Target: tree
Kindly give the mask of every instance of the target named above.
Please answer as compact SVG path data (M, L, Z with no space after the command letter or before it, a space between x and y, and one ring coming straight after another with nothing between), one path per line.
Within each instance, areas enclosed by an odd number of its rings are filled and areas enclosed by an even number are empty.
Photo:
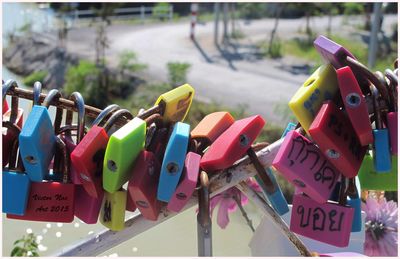
M271 55L273 50L273 46L276 32L278 27L279 21L280 18L284 7L282 3L278 3L276 6L275 13L275 21L273 29L271 32L270 40L268 48L268 52L270 56Z

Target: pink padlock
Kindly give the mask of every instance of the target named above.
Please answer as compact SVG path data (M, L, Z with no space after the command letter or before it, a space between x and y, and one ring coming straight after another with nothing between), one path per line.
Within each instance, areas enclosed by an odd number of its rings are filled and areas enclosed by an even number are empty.
M184 169L183 173L183 177L168 204L167 209L171 211L178 212L184 207L191 197L195 189L197 182L199 174L200 165L201 157L200 155L192 152L189 152L186 157Z
M96 224L100 213L101 206L103 198L103 192L99 198L95 198L88 194L83 186L84 185L75 185L75 205L74 210L75 216L87 224Z
M291 215L290 228L291 231L300 235L322 242L339 247L347 247L349 243L354 212L354 208L339 205L339 204L331 202L320 204L316 202L312 199L304 195L295 194L293 198L293 206Z
M293 129L286 136L272 164L286 179L312 198L319 203L324 203L329 199L330 195L334 188L338 178L339 173L335 167L329 162L318 148L317 146Z

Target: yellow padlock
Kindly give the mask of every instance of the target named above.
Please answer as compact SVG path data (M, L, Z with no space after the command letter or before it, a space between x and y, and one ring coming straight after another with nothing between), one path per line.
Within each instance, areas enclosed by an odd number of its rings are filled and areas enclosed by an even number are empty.
M165 122L176 122L184 120L188 112L191 105L194 94L194 88L188 84L183 85L178 87L168 92L161 95L156 101L155 105L163 105L164 107L162 116Z
M295 116L307 133L310 126L322 105L323 101L333 99L333 98L338 90L338 83L335 69L330 64L326 64L319 67L305 82L296 92L289 102L289 106Z
M124 229L125 217L125 213L127 198L127 190L121 189L113 193L109 193L105 191L100 216L100 220L101 224L113 231L119 231Z

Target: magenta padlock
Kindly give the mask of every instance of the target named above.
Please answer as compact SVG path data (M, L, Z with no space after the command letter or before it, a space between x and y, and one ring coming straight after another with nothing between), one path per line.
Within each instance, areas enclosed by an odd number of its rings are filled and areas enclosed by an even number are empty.
M103 198L104 193L101 193L99 198L95 198L88 194L83 186L84 185L75 185L75 200L74 215L81 220L87 224L96 224L99 216Z
M290 229L293 232L312 239L338 247L348 247L352 226L354 212L353 208L346 206L342 206L337 203L331 202L321 204L306 196L301 194L295 194L293 198L293 206L291 214Z
M324 60L326 62L331 64L337 69L342 67L346 56L349 56L355 59L355 57L346 49L340 45L324 36L321 35L317 37L317 38L314 42L314 46L316 49L320 54Z
M199 175L200 170L200 166L201 156L193 152L188 152L187 156L186 156L183 174L183 177L177 187L168 204L167 209L171 211L177 212L181 211L186 204L192 196L196 186Z
M391 147L391 151L392 155L398 155L398 113L397 111L395 112L389 112L387 115L387 119L389 134L390 143Z
M326 202L329 198L331 193L335 187L339 174L337 170L325 157L316 145L293 129L285 137L278 152L273 161L272 165L290 182L317 202L322 203Z

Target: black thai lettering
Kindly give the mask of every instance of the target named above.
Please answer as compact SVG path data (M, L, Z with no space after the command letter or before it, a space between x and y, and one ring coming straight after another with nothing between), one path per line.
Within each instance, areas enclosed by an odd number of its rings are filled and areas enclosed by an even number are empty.
M288 159L290 160L292 166L295 163L291 157L293 152L296 148L296 146L298 146L297 150L298 150L297 156L293 159L296 160L297 160L303 151L305 147L305 143L306 144L304 140L301 136L297 136L299 137L293 138L291 144L292 142L291 148L288 155Z
M329 222L330 220L329 226L329 230L333 232L334 231L341 231L342 221L343 221L344 213L342 212L338 215L340 215L338 220L335 220L337 213L337 211L335 210L331 210L329 213Z
M303 228L308 226L309 225L311 210L311 208L308 209L307 217L305 219L305 210L304 206L301 205L297 207L297 213L301 215L300 223L300 227L302 227Z
M313 150L311 150L307 149L305 153L305 155L301 161L299 162L302 163L309 157L309 153L310 154L314 155L315 159L313 164L310 168L310 170L314 169L314 168L319 161L320 157L319 153Z
M330 181L329 188L333 188L332 187L335 182L335 171L329 166L325 164L327 164L327 160L324 160L324 161L314 175L314 180L319 181L323 184L327 181Z
M325 213L320 207L318 207L314 209L313 214L313 230L319 230L324 231L325 227L326 214Z
M111 202L107 200L106 200L104 205L103 212L104 212L103 215L103 221L106 222L110 222L111 220L111 210L112 210L111 206Z

